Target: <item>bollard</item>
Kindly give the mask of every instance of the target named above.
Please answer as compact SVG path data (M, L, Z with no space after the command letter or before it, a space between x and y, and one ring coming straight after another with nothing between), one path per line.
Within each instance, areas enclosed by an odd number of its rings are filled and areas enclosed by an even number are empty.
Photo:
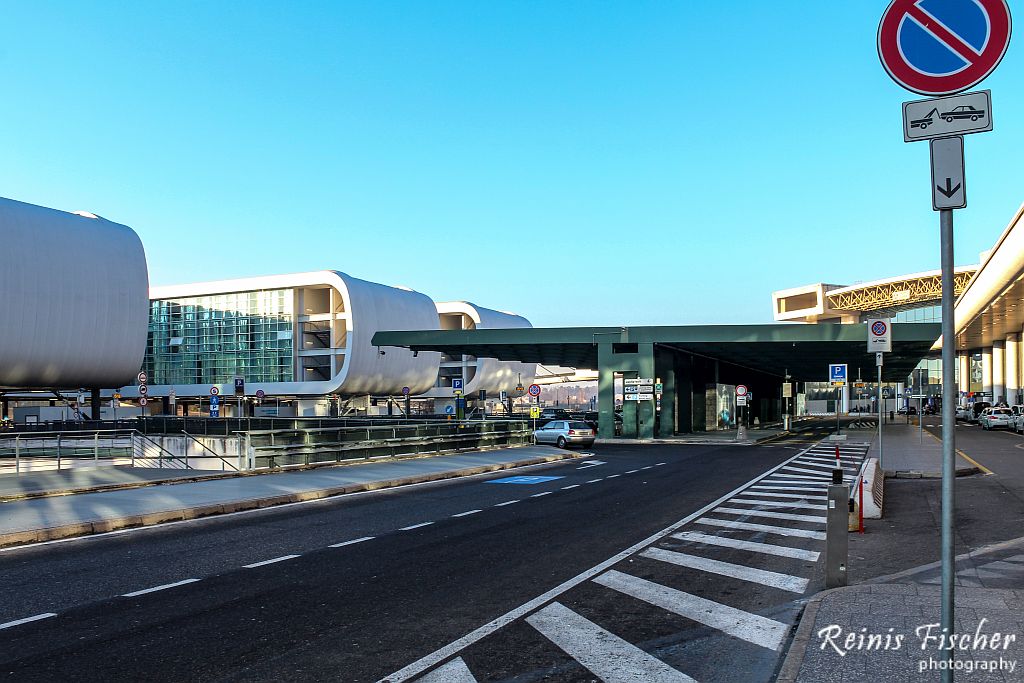
M826 588L833 588L847 585L849 502L849 488L842 483L843 473L842 469L834 469L833 474L833 482L828 488L826 528Z

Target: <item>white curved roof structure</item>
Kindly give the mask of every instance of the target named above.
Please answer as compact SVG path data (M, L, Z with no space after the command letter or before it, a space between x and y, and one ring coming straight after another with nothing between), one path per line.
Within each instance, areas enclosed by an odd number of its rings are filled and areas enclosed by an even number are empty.
M143 243L131 228L87 213L73 214L0 197L0 385L29 388L112 388L131 382L141 366L146 346L148 311L148 272Z
M489 358L476 358L467 362L476 369L467 380L464 389L466 396L472 396L482 389L493 395L501 391L513 392L520 380L526 386L533 382L536 371L536 364L506 361ZM525 318L516 314L489 309L464 301L436 303L437 313L443 319L447 316L462 314L471 323L463 329L487 329L532 328L532 324Z
M268 395L373 395L400 394L408 386L412 395L431 389L437 378L440 354L433 352L414 353L402 348L376 348L370 341L378 330L413 329L438 329L439 321L432 299L421 293L362 280L335 270L321 271L151 288L153 343L147 361L152 395L165 397L172 386L177 396L204 396L215 385L224 397L234 394L233 376L245 376L248 396L261 389ZM276 375L263 368L267 346L279 341ZM137 396L137 389L127 388L124 395ZM263 381L259 378L274 375L277 381Z

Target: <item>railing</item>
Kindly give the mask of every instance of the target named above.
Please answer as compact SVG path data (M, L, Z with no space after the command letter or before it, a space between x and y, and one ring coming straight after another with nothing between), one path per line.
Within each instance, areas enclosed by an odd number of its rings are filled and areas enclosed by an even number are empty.
M438 422L426 424L354 427L330 427L305 429L262 430L246 433L249 467L256 468L294 466L365 459L408 456L531 443L532 432L525 421L475 421L471 422Z

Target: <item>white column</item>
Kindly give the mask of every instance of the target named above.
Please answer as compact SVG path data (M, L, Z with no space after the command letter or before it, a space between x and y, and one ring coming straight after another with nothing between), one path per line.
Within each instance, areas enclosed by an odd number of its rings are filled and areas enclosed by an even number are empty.
M1005 347L1005 386L1008 405L1012 405L1020 403L1020 360L1021 338L1019 334L1011 334L1006 336Z
M997 404L1006 400L1005 395L1005 343L1002 341L994 341L992 351L992 392L993 396L992 400L993 404Z
M985 348L981 350L982 358L982 392L986 392L990 395L978 400L986 400L990 402L993 385L993 353L991 348Z
M959 369L958 386L960 392L970 392L970 358L971 356L969 351L965 351L958 356L958 371ZM961 397L958 402L962 404L966 400Z

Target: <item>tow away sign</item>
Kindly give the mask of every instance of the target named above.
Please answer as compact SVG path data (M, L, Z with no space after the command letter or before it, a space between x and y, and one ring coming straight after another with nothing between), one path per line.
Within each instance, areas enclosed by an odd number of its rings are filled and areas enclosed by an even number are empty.
M903 118L905 142L912 142L955 135L985 132L993 130L991 97L990 89L946 97L903 102Z

